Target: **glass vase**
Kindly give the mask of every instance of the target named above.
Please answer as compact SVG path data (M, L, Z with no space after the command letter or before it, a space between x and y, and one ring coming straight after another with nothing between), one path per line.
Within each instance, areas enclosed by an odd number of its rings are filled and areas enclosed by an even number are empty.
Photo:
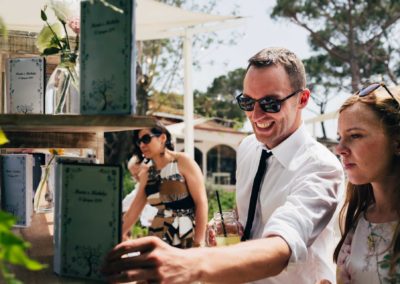
M35 213L45 213L52 212L54 207L54 203L53 192L50 187L50 183L48 181L49 177L50 167L45 165L41 166L41 179L36 190L34 198L34 209Z
M77 55L73 53L65 53L61 55L60 62L51 75L46 86L45 109L45 114L79 114L79 105L80 101L79 94L79 74L77 64Z

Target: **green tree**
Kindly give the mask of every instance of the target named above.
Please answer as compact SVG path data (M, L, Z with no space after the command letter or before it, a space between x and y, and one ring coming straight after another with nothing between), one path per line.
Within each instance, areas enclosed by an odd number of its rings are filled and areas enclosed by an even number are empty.
M194 108L196 113L208 117L215 117L237 121L240 127L245 119L245 114L237 105L235 98L242 90L242 84L245 73L245 69L239 68L229 72L227 73L229 74L220 76L214 79L210 87L208 87L206 92L203 93L196 90L194 93Z
M235 192L226 191L222 189L217 189L219 192L220 199L222 211L226 211L231 210L236 208ZM207 189L208 201L208 205L209 209L208 216L209 220L213 218L214 214L214 213L219 212L219 208L216 195L216 191L212 189Z
M152 111L157 112L166 112L171 114L175 114L182 115L183 113L183 97L181 94L175 93L166 93L162 92L154 91L152 96L151 97L150 102L151 106L150 107Z
M400 2L396 0L377 1L373 0L358 0L338 1L320 0L316 1L308 0L278 0L273 10L271 16L276 19L283 18L288 19L309 32L309 42L316 55L304 61L311 85L314 89L313 98L319 107L321 114L325 112L326 105L330 98L342 90L349 92L355 92L363 85L370 81L391 81L397 85L400 72L400 63L399 43L397 39L396 32L398 33L400 14Z
M138 105L137 110L138 114L145 114L149 109L149 100L155 92L169 93L177 87L183 85L183 69L182 65L183 57L183 42L182 38L171 38L167 39L137 42L137 59L139 68L137 70L137 93ZM217 37L215 33L194 34L193 41L193 62L194 68L201 68L196 56L200 50L208 49L216 45L226 43ZM211 0L203 2L184 0L161 0L160 2L188 10L207 13L214 13L218 2L215 0ZM236 7L230 12L226 12L225 14L235 15ZM229 40L229 44L233 44L233 40Z

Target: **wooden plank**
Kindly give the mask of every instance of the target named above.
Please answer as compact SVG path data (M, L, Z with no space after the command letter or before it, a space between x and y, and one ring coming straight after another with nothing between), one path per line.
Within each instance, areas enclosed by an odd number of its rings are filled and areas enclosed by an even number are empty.
M6 95L6 64L8 57L8 55L3 53L0 53L0 98L1 96L0 103L0 113L5 113Z
M40 132L29 132L9 131L5 131L6 135L10 142L6 144L0 146L2 148L88 148L97 149L103 146L104 140L98 138L102 136L100 136L96 133L70 133L50 132L46 133Z
M29 131L32 132L111 132L125 131L150 127L154 126L156 122L155 117L126 115L55 115L33 114L0 114L0 127L4 130Z
M98 147L94 148L96 152L96 157L99 161L99 163L104 163L104 133L102 132L98 132L96 138L97 146Z

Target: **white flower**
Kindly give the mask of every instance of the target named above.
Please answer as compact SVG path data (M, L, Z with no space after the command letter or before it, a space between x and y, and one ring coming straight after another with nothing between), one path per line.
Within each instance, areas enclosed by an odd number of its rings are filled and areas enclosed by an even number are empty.
M52 8L55 13L56 17L65 23L68 23L70 19L75 19L80 17L80 0L48 0L48 4L50 8Z

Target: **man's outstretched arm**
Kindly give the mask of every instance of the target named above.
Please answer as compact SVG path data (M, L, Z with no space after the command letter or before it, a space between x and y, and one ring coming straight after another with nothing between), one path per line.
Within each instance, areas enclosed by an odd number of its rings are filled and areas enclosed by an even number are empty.
M183 250L172 247L155 237L147 237L121 243L114 248L107 257L103 268L103 272L111 282L127 282L141 280L146 280L169 284L188 283L195 281L226 283L241 283L277 275L287 266L291 254L290 249L286 242L279 235L266 238L253 240L226 247L196 248ZM140 255L134 256L126 255L140 251Z

